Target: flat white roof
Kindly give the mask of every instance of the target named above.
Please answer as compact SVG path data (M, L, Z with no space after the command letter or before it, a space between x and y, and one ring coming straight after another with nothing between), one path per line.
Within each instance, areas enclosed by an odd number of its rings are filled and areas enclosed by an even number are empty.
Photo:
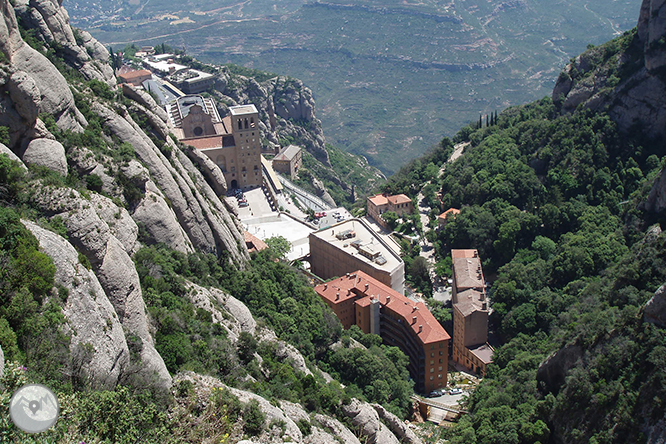
M360 219L350 219L312 233L311 235L325 241L346 253L370 264L375 268L391 272L402 264L401 258L390 248L386 245L384 240L382 239ZM376 260L371 259L360 253L363 249L369 254L370 252L385 259L386 263L381 263ZM356 236L343 239L338 239L337 235L349 230L353 231ZM352 243L353 243L364 248L356 248Z
M237 115L241 115L255 113L259 113L254 105L255 104L247 104L249 105L230 106L229 109L232 115L236 116Z

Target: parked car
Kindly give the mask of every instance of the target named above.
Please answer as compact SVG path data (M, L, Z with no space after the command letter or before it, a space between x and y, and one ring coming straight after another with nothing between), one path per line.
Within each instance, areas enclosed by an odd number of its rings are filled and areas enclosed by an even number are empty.
M442 396L442 391L438 390L434 390L430 392L429 397L433 397Z
M248 207L249 205L246 201L243 201L239 202L239 207L243 208L244 207Z
M450 391L451 396L452 395L456 395L461 394L463 393L462 389L458 388L455 388Z

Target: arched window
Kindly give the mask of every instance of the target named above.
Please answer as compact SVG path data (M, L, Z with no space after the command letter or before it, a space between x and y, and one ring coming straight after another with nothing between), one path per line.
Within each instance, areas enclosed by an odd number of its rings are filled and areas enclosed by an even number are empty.
M246 117L244 121L245 123L245 129L248 129L248 120Z
M242 127L242 122L239 118L238 123L238 129L240 130L244 129Z

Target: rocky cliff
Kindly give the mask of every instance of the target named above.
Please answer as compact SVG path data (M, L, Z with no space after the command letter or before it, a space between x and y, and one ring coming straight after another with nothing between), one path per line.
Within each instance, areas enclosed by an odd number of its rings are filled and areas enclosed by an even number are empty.
M61 222L67 234L67 240L26 220L26 225L40 241L40 247L53 259L57 269L57 283L69 291L70 297L64 311L71 332L83 333L72 337L72 354L80 347L81 341L93 343L95 351L83 370L102 385L115 385L130 363L126 338L129 334L140 341L140 357L144 369L155 373L163 384L169 385L172 379L154 345L150 323L132 256L143 243L164 243L181 252L204 251L229 257L227 266L243 267L249 257L238 222L224 203L224 179L220 170L203 175L196 164L203 162L207 168L217 168L191 153L183 152L168 136L165 112L147 95L130 88L114 92L116 81L108 62L109 52L88 34L71 28L67 13L59 2L47 0L9 2L1 0L0 43L0 125L8 128L8 147L2 149L26 164L48 169L61 176L78 177L97 176L101 184L84 192L62 185L48 185L38 180L31 183L32 206L44 218ZM93 268L86 270L79 263L79 253L84 255ZM120 160L118 152L122 147L127 155ZM23 39L22 32L31 38L30 45ZM85 107L86 119L77 105ZM136 123L133 117L141 119L143 127ZM104 86L101 94L92 90ZM142 241L138 239L141 227Z
M574 59L562 72L553 91L552 97L563 112L571 112L580 106L597 111L605 110L616 123L621 131L627 133L638 127L642 128L643 134L647 139L662 140L666 134L666 83L664 79L664 70L666 66L666 2L662 0L643 0L637 28L621 37L604 45L591 48Z

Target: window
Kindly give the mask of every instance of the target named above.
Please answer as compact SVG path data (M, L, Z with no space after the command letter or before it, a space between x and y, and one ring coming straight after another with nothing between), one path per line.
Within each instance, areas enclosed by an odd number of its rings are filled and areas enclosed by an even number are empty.
M439 366L438 370L441 371L442 371L442 366Z
M430 373L434 373L434 368L430 368Z
M438 379L442 379L442 374L439 374L438 377Z
M433 381L434 379L434 377L432 376L430 376L430 381Z
M434 360L431 360L430 363L430 365L433 365L434 364Z

